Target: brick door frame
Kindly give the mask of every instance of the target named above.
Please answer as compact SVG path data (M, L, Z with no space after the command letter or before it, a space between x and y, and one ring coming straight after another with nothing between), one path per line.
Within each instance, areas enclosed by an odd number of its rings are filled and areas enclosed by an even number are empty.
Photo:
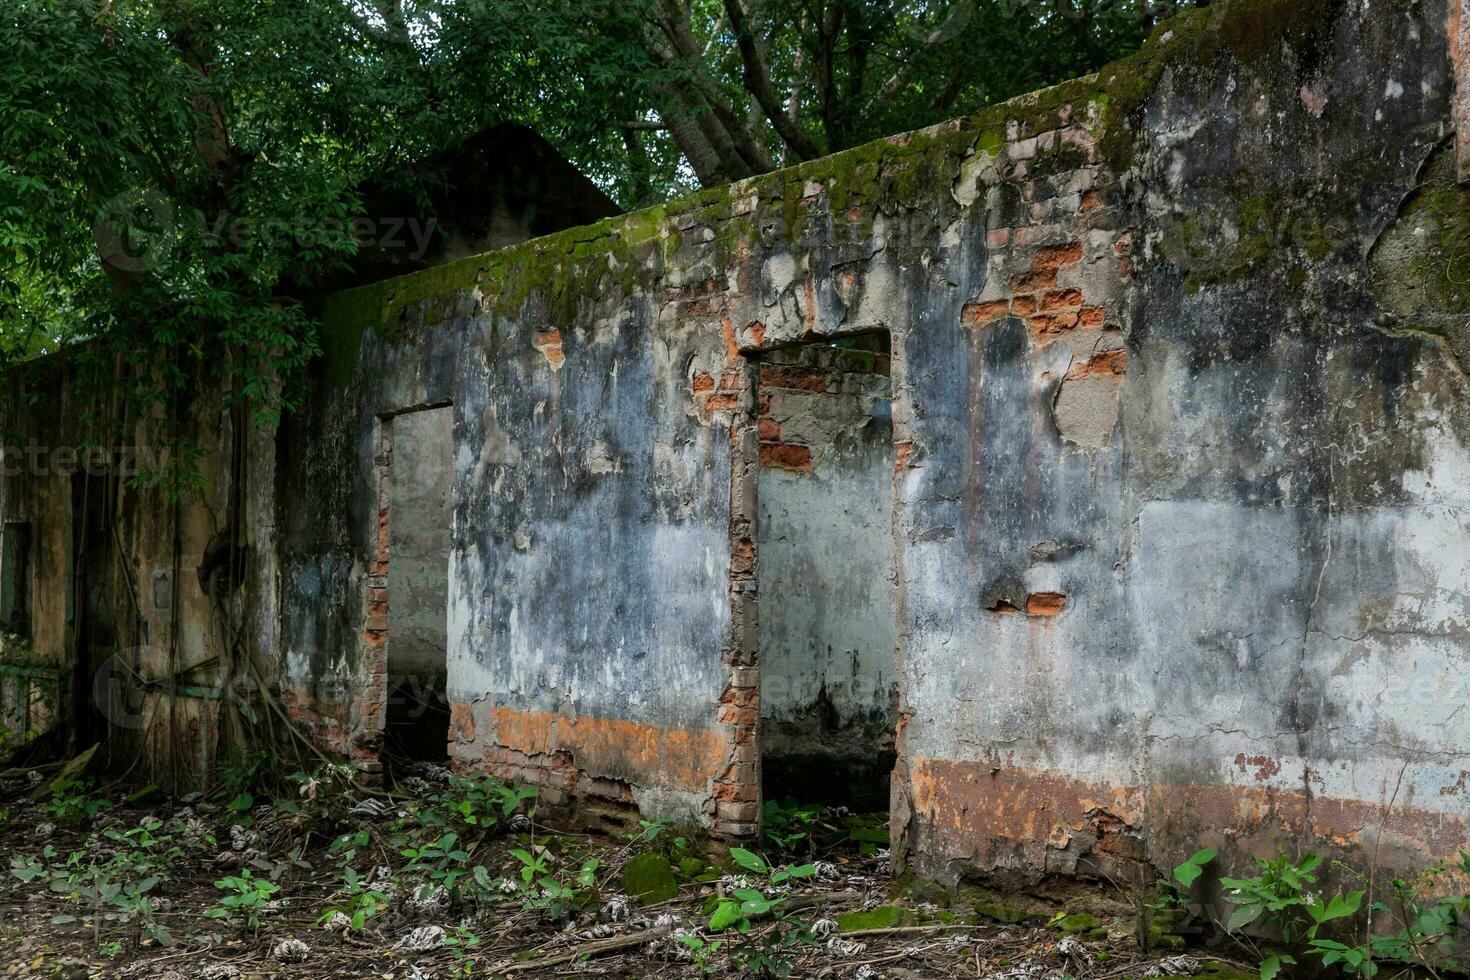
M828 342L847 336L881 333L887 337L890 362L890 397L894 406L892 433L895 454L893 546L898 553L898 484L911 462L913 448L907 422L909 411L898 412L899 404L908 405L907 385L900 387L903 360L896 332L884 323L857 329L809 332L799 339L738 347L738 358L728 358L718 385L706 395L707 410L730 410L730 560L728 583L731 628L721 659L727 671L727 684L719 703L717 721L728 730L731 751L725 772L712 785L713 832L726 837L749 838L761 834L763 794L761 790L759 604L758 581L758 485L760 468L759 383L761 356L781 349ZM896 721L898 738L902 740L905 715L901 665L897 648L894 653L900 690L900 714ZM896 618L901 608L900 583L895 580L894 609Z
M388 646L391 627L389 577L391 554L390 522L394 488L393 471L393 433L395 420L403 416L453 407L453 402L448 399L421 403L377 414L375 420L373 466L376 512L374 531L363 591L362 628L359 639L359 660L362 682L357 721L352 739L354 763L359 770L374 777L382 777L388 689Z

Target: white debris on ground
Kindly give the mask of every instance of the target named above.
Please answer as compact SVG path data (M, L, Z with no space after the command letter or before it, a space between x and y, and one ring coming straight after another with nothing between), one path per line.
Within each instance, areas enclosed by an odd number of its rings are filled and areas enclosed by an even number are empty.
M425 952L442 946L447 933L442 927L435 925L427 925L418 927L394 944L394 948L412 952Z
M310 947L303 941L297 938L292 937L281 940L272 950L271 954L274 959L284 963L296 963L303 962L308 959L311 953Z

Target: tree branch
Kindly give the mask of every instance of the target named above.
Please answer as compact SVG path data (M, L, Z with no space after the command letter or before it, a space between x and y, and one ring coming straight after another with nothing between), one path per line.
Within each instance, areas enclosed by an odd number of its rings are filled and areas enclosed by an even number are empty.
M771 87L768 71L745 16L741 0L724 0L724 7L736 37L743 64L743 75L745 86L787 146L802 159L810 159L821 155L821 151L814 140L788 114Z

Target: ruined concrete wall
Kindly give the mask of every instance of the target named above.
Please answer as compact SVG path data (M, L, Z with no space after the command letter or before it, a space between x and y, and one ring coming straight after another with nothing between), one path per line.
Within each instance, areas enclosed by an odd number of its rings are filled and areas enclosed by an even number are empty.
M858 778L878 789L892 763L880 761L893 747L895 672L893 493L894 448L887 335L876 335L883 353L813 344L772 352L760 360L757 397L760 444L757 529L760 674L760 746L767 792L811 793L814 779L836 793L855 766ZM785 790L771 783L777 775Z
M178 400L179 424L166 427L157 408L142 410L128 369L86 347L17 369L9 379L0 454L0 518L30 528L30 631L0 640L0 710L38 735L56 721L81 722L82 741L106 741L117 765L180 791L201 786L221 758L221 707L232 691L271 681L275 659L274 558L272 527L260 517L273 497L274 432L253 425L226 401L216 379L202 373ZM197 490L169 491L182 473ZM106 626L89 630L89 618Z
M1470 736L1465 701L1467 423L1456 247L1466 192L1447 178L1454 147L1450 4L1237 0L1164 24L1140 54L1103 72L956 122L332 299L326 312L328 357L316 399L283 437L281 515L286 669L299 715L371 767L382 651L392 618L390 508L380 482L384 419L414 406L453 404L455 459L449 670L457 763L539 782L547 800L608 798L736 834L755 831L761 676L758 356L799 341L883 329L892 335L898 734L893 804L900 862L949 880L973 873L1080 873L1217 845L1229 864L1293 840L1354 852L1377 848L1385 865L1427 861L1463 843ZM344 683L355 693L326 707L327 688Z

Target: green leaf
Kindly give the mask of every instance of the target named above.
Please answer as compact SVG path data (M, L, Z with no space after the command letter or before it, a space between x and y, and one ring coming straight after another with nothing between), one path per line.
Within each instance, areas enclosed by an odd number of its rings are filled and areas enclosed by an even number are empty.
M740 903L726 899L722 899L709 919L708 928L712 931L718 932L730 927L743 919Z
M1227 932L1234 932L1254 921L1262 914L1263 908L1259 905L1242 905L1233 912L1227 923Z
M737 864L746 869L761 874L768 873L768 867L763 858L752 852L739 847L730 849L731 857Z

